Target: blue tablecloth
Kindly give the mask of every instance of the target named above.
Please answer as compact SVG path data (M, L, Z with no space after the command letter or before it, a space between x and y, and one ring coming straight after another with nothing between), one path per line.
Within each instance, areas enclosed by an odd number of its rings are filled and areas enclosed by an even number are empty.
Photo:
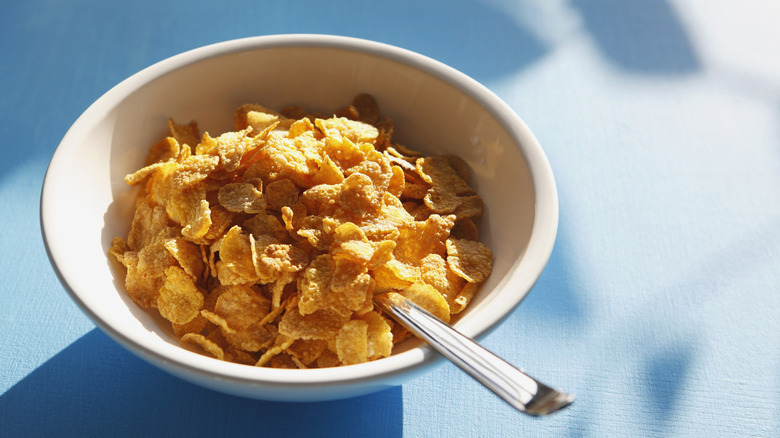
M780 426L780 64L780 3L775 1L555 0L262 2L258 1L27 1L5 2L0 19L0 240L0 436L303 436L777 436ZM516 412L449 363L397 388L359 398L332 402L292 404L255 401L219 394L181 381L141 361L104 336L73 303L50 268L39 231L39 193L48 161L66 130L95 99L127 76L161 59L198 46L241 37L280 33L328 33L366 38L414 50L456 67L496 92L530 125L549 157L559 188L561 217L557 242L548 266L530 295L503 325L482 341L489 348L547 383L573 392L578 400L569 409L547 418L530 418Z

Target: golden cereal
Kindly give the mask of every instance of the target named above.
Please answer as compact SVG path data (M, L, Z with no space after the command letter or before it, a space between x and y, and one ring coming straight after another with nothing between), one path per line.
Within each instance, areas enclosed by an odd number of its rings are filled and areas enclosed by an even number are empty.
M292 105L277 112L256 104L245 104L234 112L236 130L215 136L200 132L197 122L182 124L168 121L170 135L151 146L145 166L124 178L128 185L140 187L129 236L115 238L108 253L126 268L125 289L135 303L167 319L181 343L213 357L246 365L292 368L313 368L355 364L390 356L394 345L410 335L373 305L373 295L389 292L402 294L445 322L465 308L492 270L492 252L478 240L476 222L482 213L482 200L469 185L468 165L455 156L428 156L393 141L393 120L381 118L378 103L369 94L360 94L331 117L319 116Z

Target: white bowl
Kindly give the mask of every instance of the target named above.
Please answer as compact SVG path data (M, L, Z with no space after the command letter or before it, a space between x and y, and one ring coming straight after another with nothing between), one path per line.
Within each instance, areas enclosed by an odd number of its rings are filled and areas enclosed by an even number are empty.
M370 93L378 100L382 113L395 121L395 141L431 154L452 153L464 158L471 168L473 185L486 203L480 226L480 239L494 251L494 271L475 299L454 325L460 332L479 339L507 316L529 292L548 260L555 239L558 217L557 193L549 163L531 131L509 107L485 87L461 73L427 57L388 45L345 37L314 35L279 35L242 39L206 46L161 61L124 80L91 105L70 128L54 154L46 174L41 197L41 228L49 257L64 287L88 316L115 341L156 366L189 381L227 393L266 400L305 401L336 399L369 393L402 383L438 362L439 355L419 342L407 341L390 358L341 368L299 370L259 368L224 362L186 350L154 319L125 295L122 274L115 271L107 255L113 237L128 235L135 193L124 182L123 177L142 166L149 146L166 134L168 117L183 122L197 120L202 130L215 134L233 129L233 110L243 103L254 102L273 108L295 103L313 111L328 111L345 105L358 93Z

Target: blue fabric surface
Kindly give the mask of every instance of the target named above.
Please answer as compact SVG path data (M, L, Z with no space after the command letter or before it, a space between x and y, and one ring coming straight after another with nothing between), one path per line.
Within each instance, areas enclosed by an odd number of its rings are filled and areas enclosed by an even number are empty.
M69 1L30 1L4 3L0 17L0 130L0 240L0 436L776 436L780 427L780 145L780 5L773 1L529 0L343 2ZM81 313L58 282L47 260L38 225L39 192L48 161L68 127L100 95L134 72L181 51L233 38L276 33L327 33L367 38L417 51L460 69L497 93L530 125L550 159L559 188L561 217L558 238L550 262L533 291L504 324L483 340L484 345L547 383L573 392L578 400L567 410L539 420L518 414L449 363L403 386L359 398L332 402L292 404L245 400L196 387L145 364L110 340Z

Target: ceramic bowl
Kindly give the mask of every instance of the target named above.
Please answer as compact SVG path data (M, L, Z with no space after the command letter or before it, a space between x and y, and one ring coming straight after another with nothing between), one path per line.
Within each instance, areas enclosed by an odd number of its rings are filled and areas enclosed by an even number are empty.
M556 185L546 156L529 128L511 108L484 86L442 63L401 48L353 38L319 35L276 35L235 40L202 47L159 62L124 80L97 100L75 121L54 153L43 184L41 202L41 224L44 241L53 266L69 295L106 334L135 354L166 371L194 383L226 393L265 400L308 401L337 399L369 393L406 382L441 360L436 352L413 339L399 345L391 357L347 367L299 370L260 368L221 361L186 350L156 318L134 304L124 292L123 277L106 255L114 236L127 236L132 216L135 193L122 178L142 166L150 145L167 134L168 117L181 121L197 120L202 131L216 134L233 129L233 111L243 103L254 102L274 109L293 103L314 111L327 112L344 105L360 92L374 95L384 115L395 120L395 141L430 154L457 154L469 164L473 186L484 199L485 210L479 224L481 240L494 251L494 271L466 311L453 322L457 330L477 340L501 322L525 298L547 263L556 235L558 211Z

